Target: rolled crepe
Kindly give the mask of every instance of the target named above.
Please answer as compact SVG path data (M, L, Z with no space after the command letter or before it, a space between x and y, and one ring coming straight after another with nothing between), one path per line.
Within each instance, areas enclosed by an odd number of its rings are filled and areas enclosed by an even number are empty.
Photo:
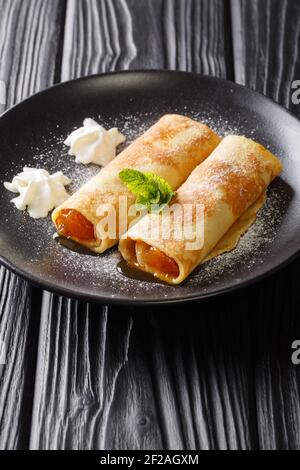
M124 196L128 209L135 202L136 198L126 187L119 178L120 171L126 168L131 168L145 172L152 172L168 181L173 190L177 189L187 178L196 166L207 158L220 142L220 138L210 129L205 125L180 115L165 115L144 134L122 152L95 176L83 186L53 212L52 219L57 229L58 233L72 239L96 252L101 253L117 243L120 233L124 233L135 216L128 216L128 211L120 210L120 197ZM115 212L116 226L115 234L107 233L99 228L107 215L103 209L108 205L114 208Z
M120 241L119 248L123 257L130 265L147 272L170 284L180 284L198 266L210 258L236 246L241 235L254 221L258 210L264 202L266 189L271 182L282 170L282 165L276 157L262 146L244 137L238 136L227 136L208 158L194 170L184 184L180 187L170 208L160 213L150 213L142 219L125 234ZM185 221L182 209L187 206L192 207L191 217ZM201 209L200 214L201 225L197 217L197 207ZM182 230L177 230L180 223ZM196 243L191 245L193 238Z

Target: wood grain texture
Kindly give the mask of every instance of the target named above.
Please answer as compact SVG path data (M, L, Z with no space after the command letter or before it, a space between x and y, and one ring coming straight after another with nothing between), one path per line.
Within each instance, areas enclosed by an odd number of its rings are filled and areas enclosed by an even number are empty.
M300 2L291 0L231 0L232 10L233 51L235 74L235 80L239 83L244 84L255 90L265 94L287 107L291 107L291 83L300 78L300 53L299 49L300 39ZM299 107L293 107L294 112L299 115Z
M130 335L132 323L130 314L123 312L108 315L107 308L96 307L44 293L42 308L35 393L30 449L71 449L104 448L107 424L117 378L127 361Z
M0 279L0 335L8 345L8 362L0 367L0 448L70 449L243 449L300 448L299 371L291 363L291 342L300 337L298 280L300 276L299 261L268 280L240 292L178 308L128 309L91 305L67 299L34 289L2 268ZM290 81L298 78L299 62L298 46L300 1L295 0L56 0L0 0L0 79L9 84L7 88L8 105L54 82L100 72L125 69L156 68L190 70L238 80L288 105Z
M256 295L260 313L256 326L258 334L255 340L257 346L253 358L259 446L263 449L300 449L300 369L291 364L291 343L300 337L299 310L299 296L300 262L296 261L282 272L257 286ZM232 0L232 26L233 34L235 77L237 81L261 92L300 115L300 107L291 104L291 83L300 78L300 53L299 46L300 24L300 2L288 0L257 0L253 1L241 0Z
M52 0L48 2L41 0L14 0L10 1L0 0L1 19L0 42L0 77L7 85L7 103L8 107L34 93L53 84L54 79L58 48L64 2L59 0Z
M231 76L232 67L230 27L228 27L230 19L229 1L225 0L137 0L68 0L62 71L62 81L90 74L113 70L140 69L172 69L187 70L220 76L225 78Z
M0 366L0 449L8 449L27 448L29 439L33 397L33 387L35 376L35 368L39 322L39 303L40 297L39 292L1 267L0 276L0 289L1 293L0 304L0 337L5 345L6 353L6 363Z
M89 306L49 296L43 305L38 358L47 367L38 367L32 425L31 448L44 448L172 449L181 448L251 448L252 436L246 423L250 420L247 385L243 368L236 364L235 375L246 383L235 392L227 381L224 365L221 387L215 363L206 367L215 398L209 398L212 408L208 416L206 383L199 363L198 339L193 334L193 329L187 329L181 340L179 314L173 329L173 312L164 311L168 322L160 324L159 314L138 310L132 317L121 309L95 308L93 315ZM67 4L61 79L65 80L87 74L117 69L140 68L169 68L201 71L224 77L230 76L231 58L228 47L230 34L228 2L219 1L173 0L109 1L71 1ZM115 360L104 360L100 342L105 339L105 357L113 355ZM83 405L86 395L91 397L91 405L87 410ZM91 342L90 331L96 332L97 342ZM223 404L223 386L229 396ZM50 357L56 362L48 366ZM83 354L78 356L79 343Z
M169 415L161 410L165 417L168 447L175 447L173 428L167 427L171 416L181 417L177 428L181 433L181 447L192 449L248 449L255 448L257 444L254 415L253 380L250 356L252 347L249 337L249 311L247 303L240 294L236 294L190 306L186 312L184 322L182 316L182 311L169 312L164 318L156 314L157 330L161 330L160 347L153 347L157 374L156 382L162 384L167 381L169 390L173 390L174 404ZM167 397L160 385L161 404ZM159 368L169 372L161 374L164 379L160 379ZM161 359L155 352L164 350L164 354ZM157 331L154 337L155 341L159 337Z
M0 323L0 339L6 343L7 351L7 364L0 367L0 449L27 448L29 443L35 372L40 312L41 292L1 268ZM60 31L60 24L63 18L63 3L59 0L52 0L48 2L41 0L32 1L28 0L0 0L0 78L6 86L6 105L10 106L31 94L53 83Z

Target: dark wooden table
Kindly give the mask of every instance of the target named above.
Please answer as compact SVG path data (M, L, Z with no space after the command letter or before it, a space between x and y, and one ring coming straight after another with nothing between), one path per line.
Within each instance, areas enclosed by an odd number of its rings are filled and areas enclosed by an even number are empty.
M86 304L41 291L1 268L0 337L7 344L7 364L0 367L0 448L13 449L300 449L300 368L291 363L291 343L300 337L300 261L296 261L282 272L252 287L232 294L182 307L131 309ZM173 69L194 71L234 80L266 94L300 116L300 108L291 104L291 82L300 78L300 0L0 0L0 79L7 84L7 107L54 83L94 73L125 69Z

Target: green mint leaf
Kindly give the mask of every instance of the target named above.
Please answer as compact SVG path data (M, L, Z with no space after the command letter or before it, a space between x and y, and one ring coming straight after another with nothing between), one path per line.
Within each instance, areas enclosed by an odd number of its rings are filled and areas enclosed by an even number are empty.
M137 196L137 204L141 204L149 208L152 205L164 206L169 203L172 198L175 194L168 182L154 173L146 172L145 173L132 169L126 169L119 172L119 177L129 190Z
M168 204L171 200L173 196L177 193L173 191L169 183L158 175L151 173L144 173L157 184L158 190L160 194L159 204Z

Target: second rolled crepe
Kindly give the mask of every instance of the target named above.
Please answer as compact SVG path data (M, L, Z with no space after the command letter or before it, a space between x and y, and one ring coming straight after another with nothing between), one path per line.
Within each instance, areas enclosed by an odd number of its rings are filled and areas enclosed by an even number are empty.
M119 236L102 237L97 228L102 216L97 215L99 210L107 205L114 206L117 226L115 231L119 234L120 216L119 209L120 197L125 196L129 208L134 203L136 198L125 186L119 178L119 174L125 167L145 172L151 172L165 179L171 186L174 191L183 183L196 166L207 158L220 142L220 138L210 129L205 125L183 116L177 115L165 115L143 135L122 152L93 178L83 186L53 212L52 219L57 229L58 233L72 239L96 252L101 253L116 244ZM125 213L124 218L130 224L131 218Z
M150 213L129 230L120 241L119 248L124 258L130 265L147 272L170 284L180 284L195 268L208 259L221 253L236 245L241 234L254 220L259 207L263 204L265 191L270 183L283 170L279 159L262 146L249 139L239 136L227 136L208 158L194 170L186 181L179 189L170 209L159 213ZM189 222L188 230L178 230L178 225L185 222L181 209L186 206L192 207L192 216ZM195 249L191 249L191 234L202 242ZM197 207L201 208L202 225L196 224ZM188 240L184 235L185 231L189 236Z

